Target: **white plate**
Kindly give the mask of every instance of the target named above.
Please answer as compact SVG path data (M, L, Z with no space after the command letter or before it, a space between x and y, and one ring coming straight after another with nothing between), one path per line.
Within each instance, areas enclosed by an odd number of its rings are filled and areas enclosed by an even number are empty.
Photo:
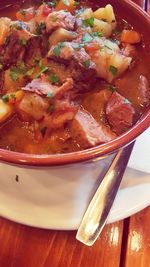
M140 136L139 136L135 144L130 160L128 166L137 170L143 171L149 173L150 173L150 127Z
M68 229L77 229L78 226L82 217L77 205L72 211L72 205L65 200L65 197L60 194L57 198L58 202L52 200L49 196L49 190L53 190L55 193L55 188L48 189L49 180L42 177L33 178L30 176L25 178L17 183L14 178L7 182L8 187L5 180L0 178L1 185L0 190L0 214L5 217L14 221L36 227L51 229L61 229L59 230ZM108 222L113 222L127 217L141 210L150 204L150 175L143 172L136 171L132 169L128 168L125 173L121 188L118 194L110 214ZM67 194L68 196L70 188L65 188ZM82 197L80 194L79 199L81 201L80 205L82 206ZM57 186L59 186L59 180Z

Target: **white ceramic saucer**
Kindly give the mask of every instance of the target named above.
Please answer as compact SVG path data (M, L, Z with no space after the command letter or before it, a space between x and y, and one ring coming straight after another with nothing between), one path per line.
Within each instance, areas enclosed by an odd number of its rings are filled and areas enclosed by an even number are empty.
M35 177L29 176L26 172L25 179L21 179L17 183L14 177L8 181L5 177L5 175L0 175L0 215L17 222L36 227L51 229L77 229L82 217L82 213L84 209L82 201L82 194L79 195L77 203L73 208L72 204L66 200L66 196L68 196L71 190L73 190L74 185L73 181L67 185L67 187L63 189L63 195L60 185L60 179L55 176L55 184L50 183L48 178L39 176ZM147 145L148 139L150 135L150 130L148 130L138 139L130 161L129 166L146 172L143 172L130 168L126 170L122 184L117 196L109 217L108 223L123 219L141 210L150 204L150 153L150 146ZM57 188L57 192L59 192L56 199L55 190L55 185ZM52 197L48 194L51 189ZM1 172L4 170L2 166ZM25 169L21 171L24 173Z

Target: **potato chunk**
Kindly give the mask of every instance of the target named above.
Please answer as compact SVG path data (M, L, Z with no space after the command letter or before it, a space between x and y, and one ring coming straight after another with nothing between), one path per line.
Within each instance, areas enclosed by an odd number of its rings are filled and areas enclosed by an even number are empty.
M1 99L0 100L0 123L4 122L5 121L11 116L12 116L14 111L14 107L6 103Z
M69 31L65 29L61 28L59 28L53 32L49 38L49 40L50 46L55 45L60 42L69 41L71 41L77 37L77 34L75 32Z

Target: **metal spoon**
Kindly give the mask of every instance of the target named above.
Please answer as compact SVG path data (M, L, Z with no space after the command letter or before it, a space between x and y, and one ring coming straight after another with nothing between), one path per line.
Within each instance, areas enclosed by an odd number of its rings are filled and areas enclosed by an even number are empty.
M88 246L89 246L93 245L95 241L96 241L100 234L107 221L108 216L113 203L119 188L122 178L130 157L134 144L134 142L122 149L117 153L112 163L104 177L102 181L90 203L84 215L78 230L77 232L76 239Z

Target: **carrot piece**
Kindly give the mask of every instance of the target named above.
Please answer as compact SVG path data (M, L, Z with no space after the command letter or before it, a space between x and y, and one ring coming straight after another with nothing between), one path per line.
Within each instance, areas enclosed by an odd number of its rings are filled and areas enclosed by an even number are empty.
M90 43L88 44L89 43L85 44L84 49L85 47L86 52L90 54L91 53L97 50L99 50L100 47L99 46L97 43Z
M16 18L19 20L26 21L26 22L30 20L34 17L35 13L35 8L33 7L29 7L31 8L19 10L16 14Z
M75 8L75 1L73 0L59 0L58 4L56 6L55 10L57 11L62 10L66 10L70 12L72 12Z
M123 30L121 34L121 42L123 42L133 44L139 43L141 41L141 37L139 33L133 30Z

